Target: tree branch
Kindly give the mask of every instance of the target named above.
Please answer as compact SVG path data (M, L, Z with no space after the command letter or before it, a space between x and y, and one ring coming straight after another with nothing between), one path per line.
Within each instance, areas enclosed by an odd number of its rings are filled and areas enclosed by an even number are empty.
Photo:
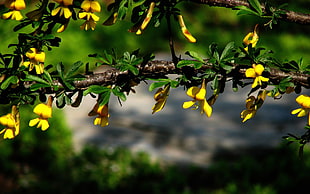
M125 80L129 82L130 80L136 78L127 71L122 72L116 69L112 68L102 73L87 75L85 80L75 81L74 84L77 89L84 89L92 85L102 85L106 86L115 84L121 80ZM147 78L162 77L169 74L179 74L185 71L181 68L177 68L172 61L155 60L151 61L145 65L139 65L138 67L141 77ZM310 75L295 72L291 72L287 73L276 69L271 69L269 77L271 82L276 83L282 79L287 77L291 77L293 82L309 89L310 85ZM245 76L246 67L237 64L233 64L235 70L237 70L226 76L230 77L237 76L241 79L247 79ZM203 73L207 69L213 68L213 64L207 63L203 67L195 71L198 73Z
M243 6L250 7L249 3L245 2L247 1L235 0L188 0L195 3L204 4L206 4L210 6L216 6L220 7L233 8L236 6ZM285 10L282 10L286 13L279 19L281 19L285 21L297 23L302 24L310 24L310 14L299 13L297 12ZM266 7L262 6L262 10L265 10L265 8Z

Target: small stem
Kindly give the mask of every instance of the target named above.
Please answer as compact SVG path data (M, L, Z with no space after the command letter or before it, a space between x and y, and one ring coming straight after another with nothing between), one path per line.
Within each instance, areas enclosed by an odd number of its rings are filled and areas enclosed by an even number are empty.
M172 56L172 60L176 65L178 61L178 57L177 59L174 48L174 45L172 33L171 23L170 16L171 16L170 14L166 14L166 17L168 29L169 43L170 51Z

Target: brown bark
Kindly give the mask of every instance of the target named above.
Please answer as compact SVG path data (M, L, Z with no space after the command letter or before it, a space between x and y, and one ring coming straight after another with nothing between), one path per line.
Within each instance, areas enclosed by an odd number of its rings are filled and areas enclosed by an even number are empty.
M127 79L129 80L135 78L128 71L122 72L116 69L108 69L106 72L89 75L86 75L86 79L81 81L75 81L74 84L77 89L84 89L92 85L111 85L117 83L121 79ZM165 75L169 74L184 73L182 68L176 68L173 62L170 61L154 60L143 66L142 65L138 66L139 70L141 76L146 77L162 77ZM299 84L307 88L310 88L310 75L296 72L289 72L289 73L281 71L277 69L271 69L269 77L271 81L275 83L286 77L290 76L295 84ZM232 71L232 73L227 75L230 77L237 76L241 79L246 78L245 75L246 68L236 64L233 64L237 71ZM207 63L195 73L200 73L204 71L208 68L212 68L212 64Z
M249 3L245 2L247 1L235 0L191 0L189 1L201 4L205 4L211 6L216 6L221 7L232 8L236 6L243 6L250 7ZM282 10L286 12L285 13L280 19L281 19L285 21L297 23L302 24L310 24L310 14L299 13L297 12L285 10ZM265 10L265 8L266 7L262 6L262 10Z

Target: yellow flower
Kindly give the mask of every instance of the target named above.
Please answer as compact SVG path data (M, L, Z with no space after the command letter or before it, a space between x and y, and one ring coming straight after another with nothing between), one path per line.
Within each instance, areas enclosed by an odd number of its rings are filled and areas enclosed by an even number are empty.
M39 116L40 117L30 120L29 125L31 127L37 125L37 128L41 128L42 131L44 131L48 129L49 127L48 119L52 117L52 104L53 98L50 96L48 99L47 104L40 103L34 108L33 112Z
M21 10L26 8L26 5L24 0L5 0L5 6L11 10Z
M18 21L23 19L23 17L20 11L16 10L11 10L13 11L10 11L6 13L5 12L2 16L3 19L9 19L16 20Z
M188 89L186 93L186 94L190 97L194 99L192 101L188 101L183 103L183 108L186 109L191 107L195 105L195 109L197 109L199 106L201 109L201 114L205 113L209 118L212 114L212 108L208 103L205 98L206 94L205 81L204 79L203 82L201 86L201 88L194 86ZM197 105L196 106L196 101L199 104Z
M254 31L249 33L244 37L243 42L246 46L245 50L248 51L248 45L250 45L251 43L253 49L256 45L259 39L259 37L257 33L257 29L258 25L255 25Z
M169 96L170 84L168 84L163 88L165 89L159 88L157 91L154 95L154 100L155 98L156 103L152 108L153 112L151 113L153 114L162 110L164 107L166 103L168 96Z
M69 19L72 15L72 14L71 10L67 7L73 4L73 0L53 0L56 2L59 4L60 4L56 9L52 10L51 15L53 16L60 15L58 16L63 16L67 19Z
M93 13L94 12L99 12L101 11L101 7L99 2L98 1L90 0L84 0L81 5L81 7L84 11Z
M310 97L306 95L301 95L296 98L296 102L303 108L294 109L296 110L291 111L291 114L297 114L297 117L302 117L308 115L308 125L310 125L310 112L309 114L310 108Z
M142 23L136 32L137 36L138 35L142 34L142 31L146 28L150 21L151 20L155 5L155 2L151 2L150 6L147 12L146 16L143 21Z
M90 29L94 30L96 26L96 22L99 21L99 17L94 14L95 13L87 12L80 12L78 16L79 16L80 19L85 19L86 21L79 27L83 30L87 30L86 31Z
M189 42L194 43L196 42L196 40L188 30L186 27L186 26L183 19L182 15L178 15L178 18L179 24L181 28L182 33Z
M71 11L68 7L64 6L60 6L56 8L57 9L52 10L51 14L52 16L56 16L58 14L59 16L63 16L67 19L68 19L72 16L72 12Z
M4 19L11 19L16 20L18 21L23 19L23 17L20 11L21 10L26 8L26 4L25 4L24 0L5 0L4 5L11 10L3 14L2 17Z
M269 78L263 77L262 74L264 70L264 67L260 64L257 65L253 64L252 67L254 68L251 68L247 69L245 73L246 77L253 78L255 78L254 83L253 81L252 88L254 88L258 86L258 85L261 86L262 84L262 82L268 82L269 80Z
M103 127L107 126L109 124L108 119L110 116L108 112L108 106L107 104L100 106L98 105L100 104L96 103L92 110L89 112L88 116L99 116L94 119L94 125L99 125Z
M6 115L0 117L0 124L7 127L0 131L0 134L4 133L4 139L11 139L15 137L19 134L20 128L19 112L16 106L12 106L12 112Z
M32 70L35 66L36 73L38 74L42 74L44 70L44 66L45 54L43 51L39 51L35 48L30 48L30 50L26 53L26 57L30 58L29 59L29 61L25 61L23 64L24 66L29 67L29 71L33 71Z
M242 122L244 122L248 120L249 119L253 118L256 114L257 110L262 106L265 100L266 96L268 92L267 90L260 90L258 94L256 99L254 96L252 96L248 97L246 101L246 110L243 110L241 113Z

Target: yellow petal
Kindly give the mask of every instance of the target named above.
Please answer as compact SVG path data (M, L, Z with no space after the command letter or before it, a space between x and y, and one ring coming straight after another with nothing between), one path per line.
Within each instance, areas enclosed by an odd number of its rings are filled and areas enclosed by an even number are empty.
M52 10L51 15L54 16L58 14L60 12L61 8L62 7L57 7L56 9Z
M184 102L182 107L184 108L182 109L187 109L191 107L195 104L196 100L192 100L194 101L190 101Z
M4 19L10 19L13 14L13 11L9 11L9 12L3 14L2 17Z
M196 42L196 38L192 36L192 35L188 30L187 28L183 28L181 29L183 36L184 34L184 36L189 42L194 43Z
M29 126L32 127L36 125L37 125L37 123L41 120L38 118L36 118L29 121Z
M45 104L41 103L39 104L34 108L33 112L41 117L46 119L47 118L51 118L52 116L52 108L49 106Z
M64 16L67 20L68 19L72 16L72 13L70 9L66 7L63 8Z
M91 1L87 0L84 0L81 5L81 8L87 12L90 12L91 6Z
M15 9L13 10L21 10L26 8L26 4L25 4L24 0L16 0L15 3Z
M44 70L44 64L40 63L41 64L35 65L36 73L37 74L43 74Z
M37 127L38 128L42 127L41 128L41 130L44 131L48 129L49 128L49 124L47 120L45 119L41 119Z
M199 90L197 94L196 93L195 99L200 100L204 100L206 95L206 89L202 88L200 89Z
M241 112L241 118L243 118L242 122L244 122L248 120L249 119L253 118L255 116L256 112L256 110L245 110Z
M247 69L245 73L246 77L255 78L256 76L255 70L252 68L248 68L250 69Z
M6 130L4 134L4 139L13 139L15 137L13 129L9 128L7 129Z
M259 64L257 65L255 65L254 69L256 74L258 75L262 75L262 73L264 70L264 69L263 65Z
M192 86L194 87L190 87L187 91L186 94L191 97L194 98L195 98L196 95L199 91L201 89L195 86Z
M205 114L209 117L211 117L212 113L212 108L205 99L202 104L203 108L202 106L203 112L205 112Z
M87 16L87 12L79 12L78 17L81 19L85 18Z
M90 17L95 21L99 21L100 17L99 17L96 15L92 13L91 12Z
M100 12L101 11L101 7L98 1L91 1L91 6L90 4L91 10L91 12Z
M253 82L252 87L252 88L256 88L259 84L260 86L260 81L259 77L256 77Z
M37 52L34 58L36 61L40 62L44 62L45 60L45 52L41 51L39 52Z
M158 100L156 104L152 107L153 112L151 113L153 114L162 110L164 107L166 103L166 100L165 99L162 99Z

